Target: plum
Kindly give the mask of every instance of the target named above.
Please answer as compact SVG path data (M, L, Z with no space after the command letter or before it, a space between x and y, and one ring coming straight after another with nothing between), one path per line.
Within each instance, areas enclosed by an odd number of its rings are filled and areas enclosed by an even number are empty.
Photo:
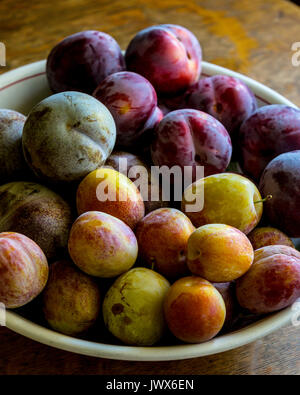
M224 301L221 295L211 283L201 277L195 276L183 277L172 284L165 298L164 305L164 312L168 327L173 334L179 339L189 343L198 343L207 341L217 335L222 328L224 324L226 313L226 309Z
M127 177L114 169L102 167L88 174L81 182L78 187L76 195L76 200L77 210L79 215L88 211L99 211L104 212L118 218L123 221L129 226L134 229L139 221L144 217L145 211L145 207L141 193L133 182Z
M254 251L254 260L256 261L264 259L277 254L282 254L286 256L290 256L299 259L300 257L300 252L294 248L284 245L268 245L270 246L265 246L258 249Z
M108 109L101 103L91 96L84 93L72 91L54 94L38 103L30 112L24 126L22 140L24 155L29 166L39 178L52 183L78 182L89 173L102 165L110 154L115 144L116 134L115 123Z
M48 281L43 293L43 309L45 318L51 327L55 330L68 335L77 335L88 330L95 322L100 311L100 292L97 284L94 279L79 270L69 261L57 261L50 266Z
M262 198L255 184L245 177L241 175L232 173L222 173L209 176L198 180L186 188L184 192L181 206L183 211L191 220L194 226L198 227L208 224L226 224L234 227L247 234L256 227L262 217L263 207ZM203 201L203 207L201 207L201 201Z
M252 246L246 235L242 232L234 227L223 224L207 224L196 229L189 237L187 245L187 265L193 275L198 275L212 282L230 282L240 277L249 269L252 264L254 254Z
M146 28L138 33L130 42L125 53L125 58L127 69L142 75L150 81L159 94L172 94L183 91L199 79L201 69L202 53L200 45L196 37L187 29L178 25L164 24Z
M239 304L244 308L255 314L264 314L280 310L294 303L300 296L300 252L291 247L285 246L276 245L263 247L255 251L253 264L249 271L236 281L236 293Z
M6 308L15 308L20 307L28 303L41 293L47 283L49 269L47 260L43 252L36 243L26 236L15 232L1 232L0 237L0 302L4 304Z
M170 167L177 165L183 168L186 166L191 166L193 170L193 181L195 181L196 175L196 166L204 166L204 176L224 172L229 164L232 152L232 146L230 136L222 124L211 116L201 111L190 109L183 109L170 112L160 122L156 130L156 136L153 142L151 149L152 158L155 165L160 166L166 165Z
M93 211L89 211L78 217L71 229L68 244L69 253L73 261L81 270L90 275L103 278L115 277L129 270L134 264L136 260L138 252L138 247L135 235L129 226L117 218L103 212Z
M275 104L261 107L252 114L249 118L245 120L240 129L239 136L239 158L242 169L248 176L252 177L254 181L258 181L264 169L271 160L282 153L300 149L300 110L295 108L284 105Z
M148 129L153 130L157 122L157 118L153 115L157 107L157 95L152 85L142 76L136 73L123 71L111 75L105 78L97 88L93 95L107 107L111 113L116 123L117 136L116 143L118 147L131 147Z
M0 109L0 178L1 182L11 181L19 178L23 178L28 172L28 168L24 159L22 148L22 134L23 128L26 118L23 114L9 109Z
M144 200L145 214L162 207L167 206L168 202L163 200L162 191L158 177L156 177L151 172L150 166L143 161L141 157L131 153L122 151L113 151L113 152L106 161L105 166L111 167L115 170L120 172L129 178L133 182L137 182L141 185L138 188ZM157 200L152 199L151 194L154 196L158 196ZM126 167L123 168L123 163L126 163Z
M224 75L216 75L201 79L187 90L182 99L181 108L191 108L203 111L211 115L222 123L231 136L232 140L236 140L236 136L243 121L249 117L257 109L257 103L254 94L247 85L237 78Z
M105 324L110 332L116 337L126 344L141 346L149 346L159 341L165 332L166 326L163 313L163 302L170 285L168 281L161 275L147 268L134 268L120 276L113 284L106 294L103 304L103 316Z
M161 111L163 115L164 116L168 114L168 113L172 111L168 106L167 104L166 104L162 101L158 101L158 106ZM178 109L177 107L176 109Z
M131 144L130 151L143 157L146 162L152 164L151 153L151 145L155 138L155 131L159 123L163 119L164 115L161 109L157 106L147 121L140 135L137 139L134 144Z
M103 32L89 30L76 33L67 37L59 43L53 48L48 56L46 70L48 80L50 87L55 93L65 91L79 91L90 94L94 91L104 78L113 73L121 71L125 69L125 61L118 43L109 35Z
M52 190L33 182L13 182L0 186L0 232L7 231L12 231L24 234L38 244L49 260L62 256L67 245L69 231L72 223L72 217L71 208L67 202Z
M143 218L138 224L136 230L136 235L139 247L139 255L142 261L167 278L178 278L188 273L186 262L187 248L188 239L195 229L188 217L179 210L172 208L162 208L153 211Z
M296 150L279 155L270 162L265 169L260 180L259 188L263 196L271 195L273 198L265 202L265 210L268 219L271 225L278 228L291 237L300 237L300 150ZM299 138L300 136L300 128L299 130Z
M272 245L286 245L294 248L293 241L285 234L281 231L275 228L271 227L257 227L248 234L248 237L252 245L254 250L258 249L265 246Z
M227 330L231 329L233 326L236 320L237 316L237 304L235 292L235 283L233 282L225 282L223 283L212 283L212 285L216 288L223 298L225 304L226 310L226 315L224 325L222 329Z
M186 108L190 108L184 105L184 100L186 92L190 90L195 84L196 86L197 82L191 86L188 90L178 94L170 96L165 96L159 95L158 98L158 105L162 110L164 114L165 115L170 112L176 110ZM189 107L192 108L194 107Z

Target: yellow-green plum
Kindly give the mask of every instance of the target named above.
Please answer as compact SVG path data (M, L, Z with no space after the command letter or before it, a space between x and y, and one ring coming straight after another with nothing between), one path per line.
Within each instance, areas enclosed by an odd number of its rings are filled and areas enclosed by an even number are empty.
M75 265L68 261L57 261L50 266L49 279L43 293L43 307L44 315L47 321L52 328L62 333L70 335L76 335L86 331L94 324L100 311L100 292L97 284L94 279L77 269Z
M154 344L162 338L166 328L163 311L163 302L170 285L168 281L161 275L147 268L133 268L119 277L114 283L108 291L103 302L103 315L105 324L110 332L121 341L127 344L139 346L149 346Z
M262 198L255 184L247 178L238 174L230 173L222 173L209 176L198 180L186 188L183 195L182 204L182 210L191 220L195 227L199 227L206 224L216 223L230 225L238 229L247 234L257 225L261 218L263 210ZM203 197L203 206L196 204L197 196Z
M226 309L224 301L221 295L215 287L209 281L197 276L188 276L180 279L173 283L168 292L164 302L164 312L168 327L173 334L179 339L185 342L192 343L198 343L206 341L216 336L223 326L226 314Z
M193 232L189 238L187 248L188 267L193 274L198 275L212 282L230 282L240 277L248 271L253 261L254 256L253 247L245 234L236 228L222 224L209 224L200 227Z
M101 212L94 211L87 212L78 217L71 229L68 244L69 253L73 261L82 271L93 276L105 278L115 277L129 270L134 264L137 258L138 248L136 237L131 228L122 221L108 214Z

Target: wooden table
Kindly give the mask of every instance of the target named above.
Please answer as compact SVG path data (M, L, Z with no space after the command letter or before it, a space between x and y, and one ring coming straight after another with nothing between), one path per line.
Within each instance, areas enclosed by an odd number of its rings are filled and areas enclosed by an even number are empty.
M244 73L273 88L300 106L300 87L299 83L300 67L293 67L291 60L293 53L291 46L294 41L299 41L300 8L293 4L282 0L216 0L212 1L172 0L157 2L142 0L71 0L44 2L33 0L29 2L14 0L0 0L0 41L5 43L7 52L7 66L0 69L0 73L25 64L45 58L53 46L64 37L78 31L90 29L103 30L116 38L122 48L126 48L130 39L139 30L152 24L169 23L181 24L193 31L201 42L205 60ZM73 354L45 346L18 335L3 327L0 328L0 374L177 374L300 374L300 327L294 327L290 325L259 341L235 350L212 356L181 361L154 363L126 362L100 359Z

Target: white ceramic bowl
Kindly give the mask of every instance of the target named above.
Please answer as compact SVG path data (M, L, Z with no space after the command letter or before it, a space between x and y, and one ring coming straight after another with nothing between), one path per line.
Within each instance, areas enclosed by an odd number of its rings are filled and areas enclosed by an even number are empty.
M6 326L15 332L42 343L65 350L85 355L122 360L149 361L177 360L198 357L223 352L249 343L267 335L285 325L291 322L293 311L291 306L244 328L225 335L221 335L210 341L200 344L153 347L138 347L98 343L79 339L64 335L36 324L24 318L12 311L7 311L6 318ZM45 61L40 61L0 75L0 108L7 108L16 110L26 114L38 102L51 94L45 74ZM294 104L273 90L254 80L232 71L203 61L203 71L202 75L207 76L218 74L224 74L237 77L244 81L254 92L260 105L279 103L295 107Z

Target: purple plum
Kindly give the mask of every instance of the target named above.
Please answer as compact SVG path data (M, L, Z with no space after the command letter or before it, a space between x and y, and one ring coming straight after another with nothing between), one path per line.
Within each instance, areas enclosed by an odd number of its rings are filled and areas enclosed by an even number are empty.
M295 150L300 149L300 110L289 106L275 104L261 107L257 110L242 124L239 134L239 154L241 167L245 173L256 181L259 181L261 175L264 169L271 160L280 154Z
M76 33L67 37L59 43L53 48L48 56L46 70L48 80L50 87L54 92L71 91L79 91L90 94L94 91L101 81L109 75L113 73L121 71L125 69L125 62L120 47L113 37L103 32L90 30Z
M222 123L233 139L237 133L243 121L249 117L257 108L257 103L253 92L240 80L231 76L221 75L214 75L214 76L201 79L188 89L183 97L182 104L182 108L191 108L203 111L211 115Z
M207 176L225 171L230 161L232 152L232 146L230 136L222 124L210 115L200 111L191 109L183 109L170 112L160 122L156 130L156 135L151 150L153 163L158 166L165 165L171 167L178 164L182 169L185 166L192 166L193 170L198 166L204 166L204 175ZM192 175L195 177L195 170Z
M300 150L284 153L276 157L268 164L263 173L260 182L259 188L263 196L271 195L273 197L264 203L264 208L271 225L281 230L291 237L300 237Z
M142 76L133 72L122 71L108 76L97 88L93 95L106 106L110 111L115 121L117 130L117 139L116 144L120 147L132 147L137 141L141 139L144 133L148 134L148 130L152 131L160 120L162 116L157 105L157 95L151 83Z

